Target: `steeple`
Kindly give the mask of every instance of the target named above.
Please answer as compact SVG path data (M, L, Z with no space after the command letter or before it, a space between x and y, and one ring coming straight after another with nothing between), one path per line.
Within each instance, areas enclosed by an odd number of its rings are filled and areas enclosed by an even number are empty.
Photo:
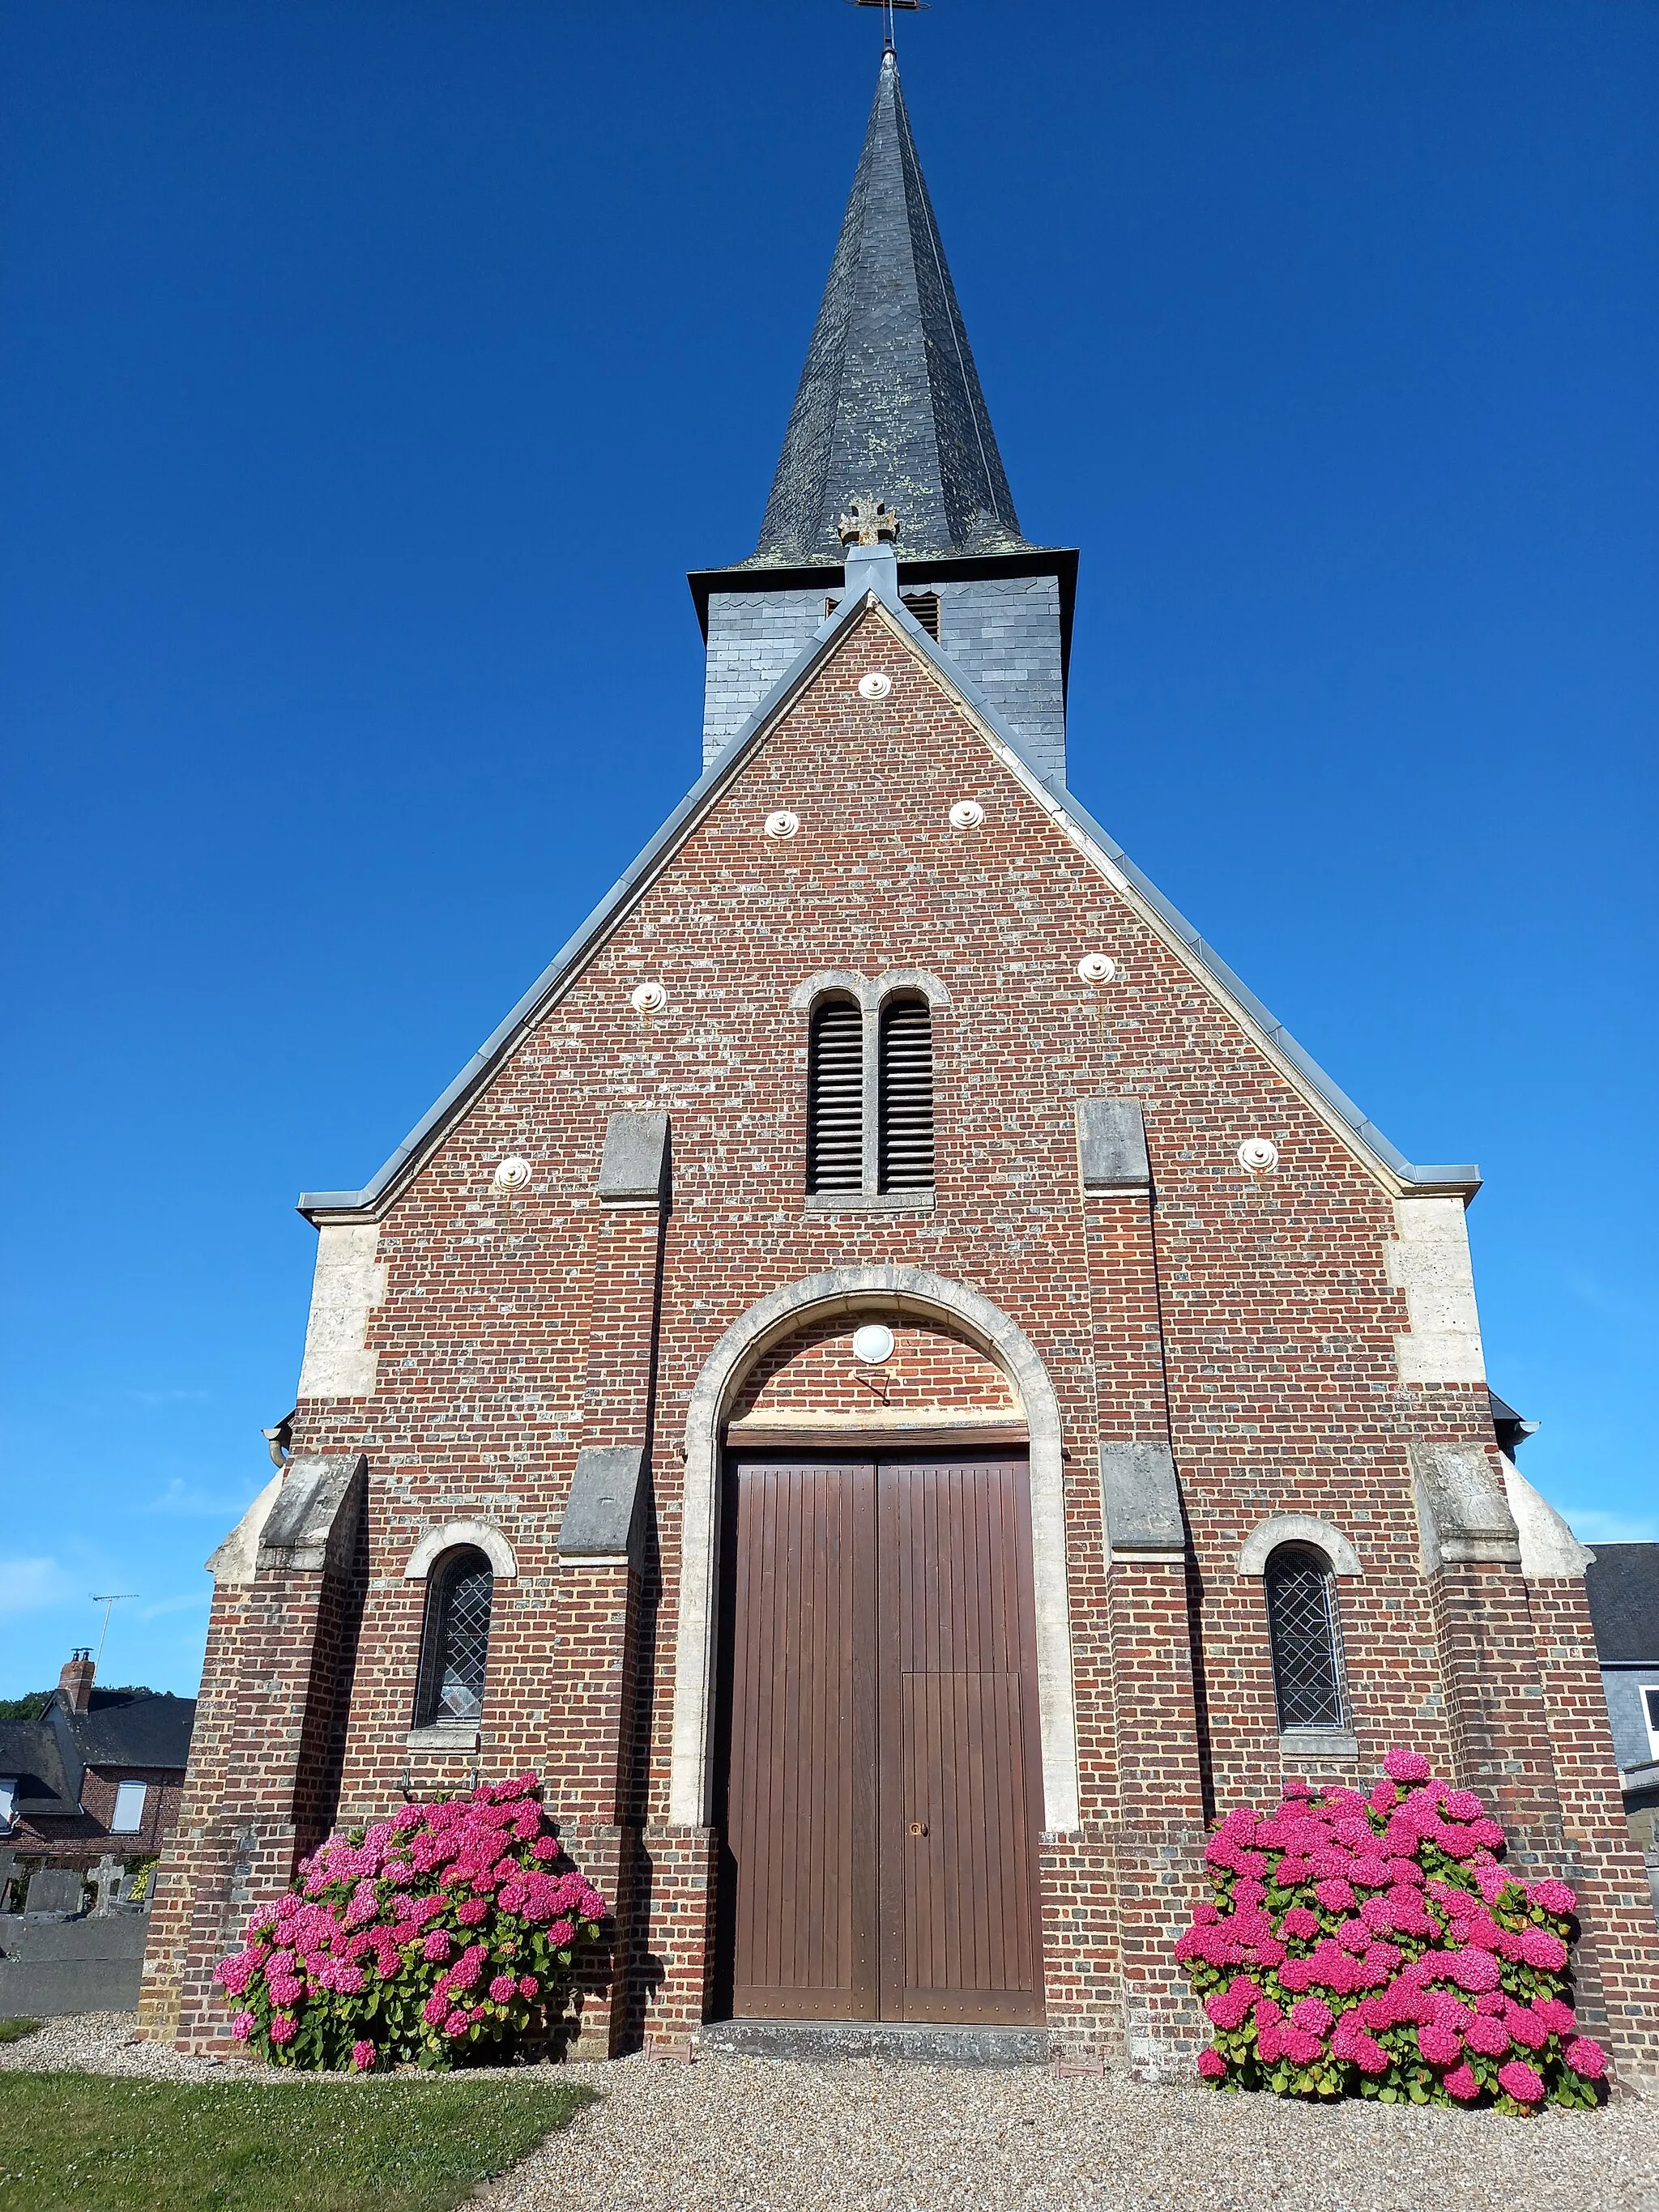
M872 494L897 511L901 560L1012 552L1025 549L915 148L891 49L884 53L865 142L754 555L743 567L795 567L840 562L839 519L851 498Z
M839 598L878 553L909 611L1044 770L1064 781L1066 677L1078 562L1075 550L1031 544L1022 536L919 162L890 47L884 55L859 165L754 554L731 565L695 571L689 579L707 647L702 757L712 762L830 617Z

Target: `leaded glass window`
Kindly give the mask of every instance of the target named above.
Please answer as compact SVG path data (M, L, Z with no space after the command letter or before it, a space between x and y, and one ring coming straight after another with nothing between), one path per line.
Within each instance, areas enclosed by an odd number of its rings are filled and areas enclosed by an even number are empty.
M1327 1561L1316 1552L1299 1547L1280 1547L1269 1556L1265 1571L1265 1591L1280 1730L1301 1728L1341 1728L1345 1725L1342 1659L1334 1577Z
M489 1561L481 1551L464 1547L444 1555L430 1575L418 1718L421 1724L477 1723L481 1714L487 1664L494 1577Z

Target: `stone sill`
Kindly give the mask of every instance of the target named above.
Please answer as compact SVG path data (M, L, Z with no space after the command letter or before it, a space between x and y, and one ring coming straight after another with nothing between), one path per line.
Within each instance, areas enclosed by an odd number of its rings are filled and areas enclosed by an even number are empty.
M854 1192L816 1193L805 1194L804 1204L808 1212L912 1212L933 1210L934 1193L929 1190L881 1194Z
M472 1753L479 1743L479 1729L476 1724L461 1725L434 1724L408 1730L404 1740L406 1748Z
M1281 1732L1279 1738L1281 1759L1301 1758L1336 1759L1351 1761L1358 1760L1359 1747L1356 1735L1334 1729L1305 1729Z

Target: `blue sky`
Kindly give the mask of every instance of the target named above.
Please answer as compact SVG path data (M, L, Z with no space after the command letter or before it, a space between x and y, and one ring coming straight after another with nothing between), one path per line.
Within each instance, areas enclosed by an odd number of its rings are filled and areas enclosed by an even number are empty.
M313 1244L294 1194L362 1181L436 1095L696 776L702 667L684 573L750 549L874 87L879 19L822 0L740 11L647 0L615 12L521 0L8 0L0 8L3 694L9 731L5 1499L0 1540L0 1692L44 1684L97 1624L90 1591L133 1590L110 1631L105 1678L193 1687L207 1617L203 1559L269 1473L258 1431L292 1403ZM1542 1426L1522 1464L1586 1536L1659 1535L1648 1434L1655 1326L1654 915L1656 168L1659 13L1644 2L1510 0L943 0L901 29L906 95L1027 535L1084 549L1071 702L1073 782L1108 828L1411 1157L1480 1160L1490 1178L1470 1217L1493 1382Z

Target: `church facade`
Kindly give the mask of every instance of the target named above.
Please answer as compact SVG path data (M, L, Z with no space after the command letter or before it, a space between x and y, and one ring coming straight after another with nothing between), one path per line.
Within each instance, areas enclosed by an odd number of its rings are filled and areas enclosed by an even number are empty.
M1402 1741L1488 1799L1525 1867L1570 1878L1583 1901L1581 2007L1627 2076L1659 2069L1655 1929L1643 1865L1626 1832L1583 1583L1587 1554L1514 1465L1515 1421L1488 1391L1464 1221L1477 1171L1405 1160L1166 902L1066 787L1065 702L1076 556L1022 536L889 54L756 554L690 579L708 643L703 775L634 866L370 1184L301 1198L319 1237L315 1286L284 1464L211 1560L216 1594L183 1816L154 1909L143 2008L149 2029L201 2048L228 2033L210 1973L247 1913L331 1827L533 1770L575 1857L615 1906L611 1949L587 1976L580 2048L597 2055L696 2034L712 2021L889 2023L1004 2033L1164 2063L1203 2034L1170 1948L1200 1888L1206 1822L1298 1777L1369 1780Z

